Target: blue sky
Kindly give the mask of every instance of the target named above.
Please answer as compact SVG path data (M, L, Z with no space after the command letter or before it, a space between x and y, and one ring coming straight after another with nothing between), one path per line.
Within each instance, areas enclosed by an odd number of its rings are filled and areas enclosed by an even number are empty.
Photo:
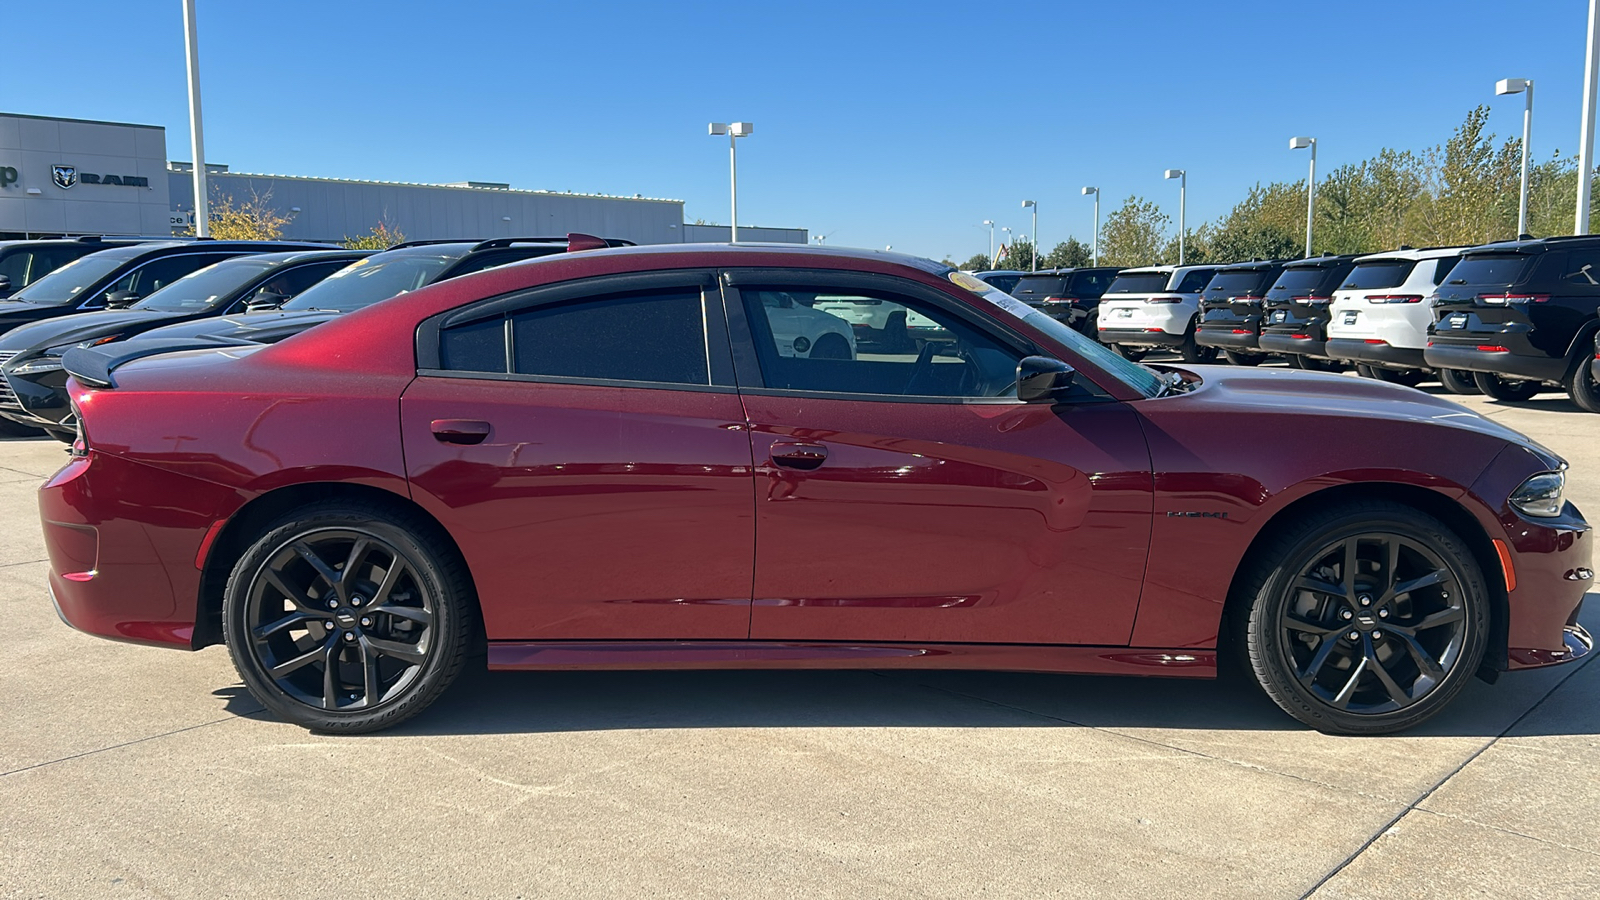
M986 217L1029 233L1021 199L1038 199L1043 244L1090 235L1091 203L1079 187L1098 184L1108 209L1132 193L1154 199L1176 218L1177 187L1160 176L1168 166L1188 169L1190 225L1223 213L1255 182L1303 177L1307 156L1286 149L1291 134L1316 135L1324 170L1388 146L1417 149L1443 141L1474 104L1492 103L1491 126L1502 135L1520 131L1521 97L1494 97L1493 81L1513 75L1537 81L1534 154L1577 150L1587 3L1551 0L1516 5L1459 0L1280 2L828 3L544 3L199 0L207 157L241 171L405 181L501 180L516 187L683 199L688 219L728 222L726 142L706 135L707 121L752 120L756 134L740 142L741 222L809 228L832 244L879 247L960 259L987 249ZM189 158L180 0L78 0L66 17L52 3L9 4L0 85L0 111L164 124L171 158Z

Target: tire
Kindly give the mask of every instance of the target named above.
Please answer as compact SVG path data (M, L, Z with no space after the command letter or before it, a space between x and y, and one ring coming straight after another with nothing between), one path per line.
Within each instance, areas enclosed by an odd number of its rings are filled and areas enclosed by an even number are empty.
M0 437L36 437L44 434L43 430L18 423L8 419L0 418Z
M1256 366L1265 361L1265 355L1229 350L1223 350L1223 355L1230 364L1241 366Z
M1293 369L1302 370L1307 368L1307 358L1299 354L1287 354L1286 359L1288 366Z
M1393 369L1377 366L1367 366L1363 374L1374 379L1388 383L1414 387L1421 383L1424 377L1422 370L1414 369Z
M360 502L330 501L304 506L277 519L248 547L232 571L224 591L224 638L239 675L252 695L278 717L321 733L362 734L394 726L428 707L458 675L467 656L476 604L465 564L428 521L414 514ZM348 559L364 541L366 549L354 562L358 580L344 584ZM314 563L296 547L306 549L320 563ZM396 562L403 565L390 584ZM288 590L307 600L288 599Z
M1080 322L1080 330L1082 334L1104 345L1105 343L1100 337L1098 326L1099 312L1097 308L1090 311L1086 317Z
M1213 363L1217 360L1219 353L1218 348L1199 346L1196 339L1196 324L1192 321L1185 334L1183 342L1178 349L1183 361L1194 364L1206 364Z
M1490 622L1489 591L1481 569L1466 543L1441 522L1413 508L1385 501L1362 501L1321 510L1284 527L1251 561L1239 580L1238 609L1248 608L1242 643L1259 686L1286 712L1313 728L1331 734L1382 734L1413 728L1445 707L1477 672L1486 649ZM1357 561L1348 580L1344 570L1352 547ZM1416 585L1405 591L1395 591L1396 582ZM1391 552L1400 563L1388 573Z
M809 354L808 359L850 360L852 356L848 341L840 335L833 333L821 335L814 343Z
M1112 346L1116 353L1125 359L1135 362L1142 361L1150 352L1149 348L1133 347L1122 344L1116 344Z
M1482 393L1498 401L1516 402L1529 400L1542 390L1541 383L1534 381L1523 381L1506 379L1494 373L1473 372L1474 383Z
M1465 370L1440 369L1437 374L1440 382L1449 392L1461 395L1478 395L1482 393L1478 388L1472 372Z
M1590 360L1583 356L1572 376L1568 391L1570 398L1579 408L1592 413L1600 413L1600 383L1597 383L1591 370Z

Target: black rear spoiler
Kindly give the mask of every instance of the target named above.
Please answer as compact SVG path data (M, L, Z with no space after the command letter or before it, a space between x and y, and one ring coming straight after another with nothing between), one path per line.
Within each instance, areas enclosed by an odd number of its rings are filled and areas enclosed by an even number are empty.
M198 336L194 338L177 341L147 342L133 341L112 343L101 347L77 348L68 351L62 358L63 368L81 383L96 388L113 389L117 387L113 374L116 369L138 359L174 352L244 346L259 346L256 342L240 339L211 336Z

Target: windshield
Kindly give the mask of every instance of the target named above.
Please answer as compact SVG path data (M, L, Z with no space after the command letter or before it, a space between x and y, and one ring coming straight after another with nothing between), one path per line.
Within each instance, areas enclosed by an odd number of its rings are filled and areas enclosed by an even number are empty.
M1341 290L1365 290L1399 287L1410 275L1417 263L1410 260L1376 260L1357 264L1341 286Z
M1105 294L1141 294L1165 292L1170 276L1168 274L1159 272L1142 272L1119 274L1107 289Z
M1265 279L1269 272L1264 270L1248 270L1246 271L1220 273L1213 277L1206 290L1206 295L1214 297L1228 297L1259 292Z
M1528 255L1516 254L1512 255L1490 255L1465 257L1449 273L1446 283L1450 285L1510 285L1515 283L1526 270L1532 258Z
M277 263L247 257L222 261L189 274L154 292L148 297L134 304L131 308L164 311L195 311L214 308L222 298L246 286Z
M66 265L12 295L7 299L45 305L64 305L78 300L83 292L125 264L128 260L121 254L109 257L98 254L90 254Z
M1288 292L1292 295L1297 296L1312 293L1329 274L1327 269L1320 267L1296 267L1284 269L1270 289L1273 292Z
M377 254L354 263L334 273L282 305L281 309L287 311L312 309L345 312L361 308L396 295L415 290L429 283L451 263L458 259L456 255L408 254L384 258L384 254Z

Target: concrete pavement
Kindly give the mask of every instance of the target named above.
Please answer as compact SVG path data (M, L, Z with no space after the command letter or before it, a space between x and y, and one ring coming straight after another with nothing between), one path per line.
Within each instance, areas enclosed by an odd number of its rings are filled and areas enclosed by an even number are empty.
M1584 664L1472 684L1450 709L1416 733L1358 740L1317 735L1285 716L1248 684L954 672L475 673L463 678L435 709L394 732L355 738L320 737L267 718L241 688L222 647L191 654L111 643L72 632L49 609L33 490L63 459L53 441L0 441L0 897L166 896L193 897L910 897L1457 897L1481 895L1592 896L1600 875L1600 666ZM1552 394L1514 407L1467 397L1465 403L1537 438L1573 462L1572 499L1600 517L1600 421ZM1591 596L1585 624L1600 632L1600 599Z

